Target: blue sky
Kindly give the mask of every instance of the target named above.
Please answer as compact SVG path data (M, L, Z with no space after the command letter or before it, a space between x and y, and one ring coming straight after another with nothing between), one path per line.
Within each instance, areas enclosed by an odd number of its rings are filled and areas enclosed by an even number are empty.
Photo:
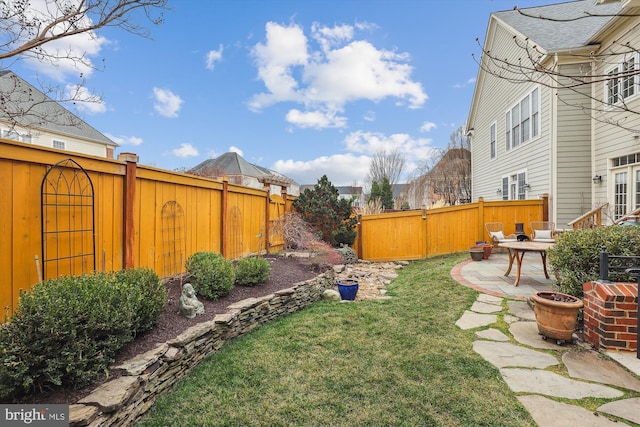
M248 161L277 171L302 184L314 184L325 173L334 185L363 185L372 155L381 150L397 150L406 157L405 179L438 148L446 148L451 134L466 122L478 67L472 56L481 53L475 38L483 42L490 12L553 3L549 0L235 0L216 1L194 0L170 0L163 25L150 27L151 38L142 38L117 29L107 29L92 40L73 38L73 49L82 50L100 70L78 70L61 63L54 67L25 60L13 64L11 69L33 84L45 80L61 86L77 82L80 71L86 79L86 90L101 97L103 102L75 105L84 120L121 145L116 152L133 152L140 156L140 163L166 169L189 168L228 151L236 151Z

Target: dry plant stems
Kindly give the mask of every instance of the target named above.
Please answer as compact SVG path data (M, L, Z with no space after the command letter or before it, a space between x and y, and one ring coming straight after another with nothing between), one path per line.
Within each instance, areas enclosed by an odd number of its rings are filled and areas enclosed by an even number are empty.
M381 214L384 210L382 206L381 200L378 198L368 201L365 206L362 208L361 212L362 216L367 215Z

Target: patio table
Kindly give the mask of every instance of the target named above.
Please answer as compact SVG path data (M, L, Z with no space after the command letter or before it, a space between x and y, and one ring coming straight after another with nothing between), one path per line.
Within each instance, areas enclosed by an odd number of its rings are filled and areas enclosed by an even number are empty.
M522 261L526 252L538 252L540 255L542 260L545 277L548 279L549 275L547 271L546 262L547 255L546 251L553 246L553 243L528 241L519 241L517 242L509 242L501 243L497 246L507 249L509 254L509 266L505 274L507 277L510 273L515 259L517 262L517 271L514 286L518 286L520 278Z

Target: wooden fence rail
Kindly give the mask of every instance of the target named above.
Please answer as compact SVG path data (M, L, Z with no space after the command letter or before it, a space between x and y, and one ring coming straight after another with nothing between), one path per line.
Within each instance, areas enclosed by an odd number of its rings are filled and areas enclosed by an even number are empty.
M2 140L0 144L0 304L4 314L11 316L17 304L20 292L31 289L39 281L65 274L83 274L88 266L99 271L110 271L134 267L152 268L162 279L184 273L184 264L188 256L197 251L214 251L232 259L256 253L273 252L283 249L283 240L270 231L273 221L292 208L293 197L286 194L270 195L270 188L256 189L234 185L221 181L138 165L136 154L122 153L117 160L100 158ZM42 183L45 174L61 162L81 167L92 184L93 222L77 218L77 211L65 201L73 197L58 193L59 189L48 188L46 194L55 194L59 204L43 203ZM78 226L94 234L95 250L77 261L73 256L79 245L74 228ZM59 173L59 181L67 181L68 166ZM56 234L51 228L65 228L65 234ZM42 229L47 231L44 244ZM83 252L88 247L83 240Z
M413 260L438 255L468 250L476 241L491 241L483 225L488 222L503 222L506 234L515 233L515 223L523 223L525 232L531 234L529 222L548 220L548 196L544 196L539 200L495 201L485 202L481 197L476 203L432 209L359 216L359 232L355 247L359 257L370 261Z

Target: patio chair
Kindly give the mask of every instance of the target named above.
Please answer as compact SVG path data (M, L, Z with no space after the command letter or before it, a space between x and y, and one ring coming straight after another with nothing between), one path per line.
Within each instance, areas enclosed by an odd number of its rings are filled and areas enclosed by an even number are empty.
M530 225L532 233L532 240L538 242L547 242L551 243L555 242L555 240L557 233L555 229L555 223L548 221L532 221Z
M494 247L497 248L499 243L512 242L516 242L518 237L514 234L506 235L505 236L503 223L499 222L489 222L484 225L491 239L491 241Z

